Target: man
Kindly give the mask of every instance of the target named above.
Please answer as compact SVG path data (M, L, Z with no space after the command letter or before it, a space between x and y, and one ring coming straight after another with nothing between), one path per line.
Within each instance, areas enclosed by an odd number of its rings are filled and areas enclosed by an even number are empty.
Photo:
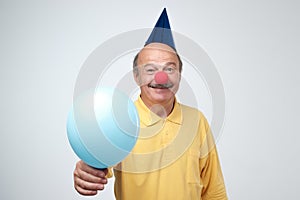
M227 199L225 188L216 148L207 122L202 113L195 109L181 104L177 102L175 95L179 87L181 77L182 63L176 51L171 33L167 31L168 37L157 37L157 33L166 35L166 31L154 29L144 48L135 56L133 73L136 83L140 86L141 94L135 104L139 113L141 128L139 138L130 155L114 168L115 182L115 195L117 200L174 200L178 199L191 200L197 199L210 200L223 200ZM79 160L74 171L74 182L75 188L81 195L96 195L98 190L103 190L108 178L112 176L111 169L100 170L90 167L83 162ZM159 22L164 21L163 28L170 29L165 9L155 27L160 27Z

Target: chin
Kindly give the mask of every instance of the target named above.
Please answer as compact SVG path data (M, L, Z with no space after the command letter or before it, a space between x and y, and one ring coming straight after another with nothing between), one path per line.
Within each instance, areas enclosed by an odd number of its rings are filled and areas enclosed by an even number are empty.
M174 95L172 94L164 94L166 95L158 94L160 95L156 94L154 95L152 95L152 101L156 103L162 103L167 102L173 99L174 97Z

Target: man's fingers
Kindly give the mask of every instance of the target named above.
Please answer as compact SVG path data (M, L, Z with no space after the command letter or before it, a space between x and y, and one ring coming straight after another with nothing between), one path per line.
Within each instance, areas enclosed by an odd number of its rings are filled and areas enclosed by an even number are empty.
M78 161L80 162L77 162L76 167L74 171L74 186L78 193L82 194L83 195L87 195L91 196L92 195L96 195L98 190L103 190L104 186L107 182L106 175L109 171L107 169L101 170L96 169L89 166L82 161Z
M80 177L74 177L76 185L75 183L75 187L77 186L85 190L94 190L92 191L103 190L104 188L104 184L102 183L96 183L88 182L79 178Z
M107 183L107 179L105 177L103 178L94 175L86 172L87 171L83 171L79 169L74 171L74 178L77 177L85 181L93 183Z
M75 185L75 187L76 191L82 195L88 196L92 196L97 194L97 190L87 190L82 188L77 185Z
M83 161L79 161L78 163L77 161L76 168L82 170L80 171L85 171L86 173L91 174L98 177L104 178L108 172L108 170L106 169L101 170L97 169L94 168L89 166L85 163Z

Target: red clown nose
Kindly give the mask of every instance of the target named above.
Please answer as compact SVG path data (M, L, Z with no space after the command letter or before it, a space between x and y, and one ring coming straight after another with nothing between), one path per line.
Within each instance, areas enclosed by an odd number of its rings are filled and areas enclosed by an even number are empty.
M166 84L168 81L168 76L165 72L161 71L160 71L156 73L154 79L157 84Z

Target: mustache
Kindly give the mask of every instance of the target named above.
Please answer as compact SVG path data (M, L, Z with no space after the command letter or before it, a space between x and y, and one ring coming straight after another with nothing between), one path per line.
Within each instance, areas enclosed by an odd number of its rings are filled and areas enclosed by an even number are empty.
M150 83L149 82L148 87L159 89L167 89L172 88L174 84L170 83L162 84L154 84Z

